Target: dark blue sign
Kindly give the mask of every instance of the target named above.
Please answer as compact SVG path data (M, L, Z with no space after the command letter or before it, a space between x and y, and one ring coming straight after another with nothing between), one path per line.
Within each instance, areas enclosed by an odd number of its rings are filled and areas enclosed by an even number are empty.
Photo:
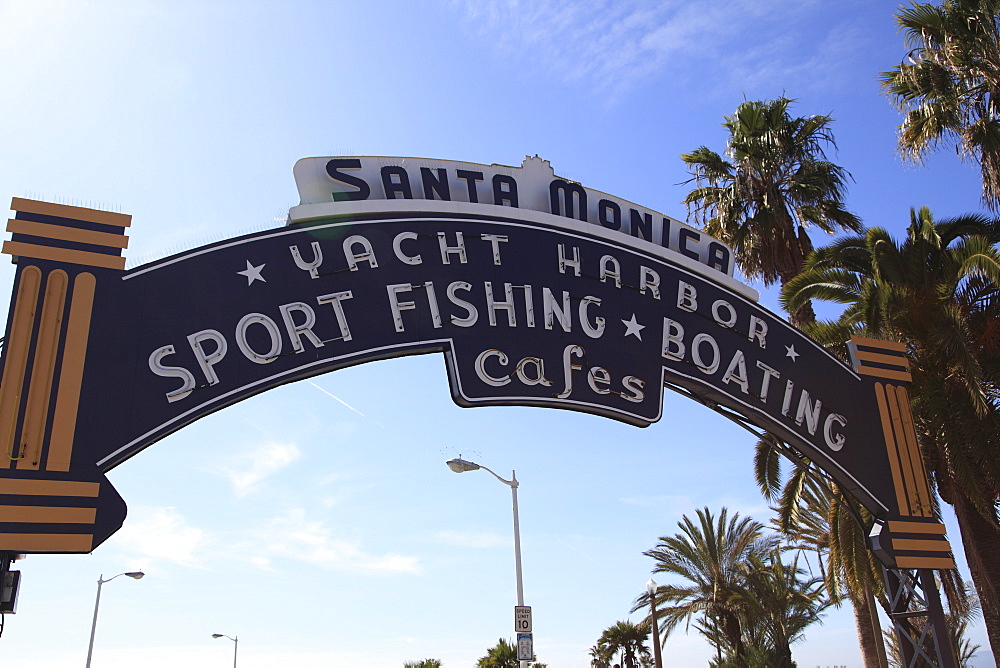
M44 409L53 427L36 431L39 438L10 441L11 468L0 470L0 488L30 479L99 481L104 494L113 493L102 474L172 432L201 417L276 386L351 365L400 355L444 352L454 401L464 406L531 405L590 412L644 427L660 419L667 385L710 405L725 407L780 438L821 467L879 518L936 521L922 487L904 484L925 478L899 413L906 397L871 377L906 379L905 371L875 343L854 356L872 360L853 371L780 318L726 286L711 272L609 237L519 217L451 213L378 213L300 223L216 243L127 271L118 269L88 241L115 239L100 223L48 218L64 230L30 229L39 235L15 233L12 243L22 256L8 330L4 387L28 383L41 363L60 395ZM81 367L68 446L59 432L63 378L74 378L74 365ZM70 329L85 296L89 319L84 353L72 354ZM30 432L33 401L20 397L12 418L0 411L0 429L7 419L19 432ZM120 499L102 502L115 518L94 532L94 546L121 525L125 509ZM62 286L68 325L55 316L56 300L41 296L51 281ZM37 331L19 329L29 302L39 311ZM26 533L25 524L0 525L0 551L5 536ZM71 227L107 236L69 241ZM52 323L51 362L46 362L46 321ZM54 534L73 532L65 523L48 520ZM66 547L39 551L87 551Z
M774 315L695 273L623 245L518 220L451 218L445 216L404 218L397 215L390 221L324 221L227 240L124 273L116 290L107 290L95 304L95 320L116 323L94 356L93 392L85 385L80 411L95 418L87 426L102 435L96 461L104 471L194 419L273 386L354 364L397 355L441 351L446 354L454 399L462 405L512 404L545 406L592 412L645 427L661 418L664 380L740 411L760 425L803 443L813 459L849 470L866 457L864 424L873 414L857 396L861 378ZM863 493L868 485L846 473L845 482ZM873 460L860 468L867 476L883 473ZM125 396L133 409L123 413L110 408Z

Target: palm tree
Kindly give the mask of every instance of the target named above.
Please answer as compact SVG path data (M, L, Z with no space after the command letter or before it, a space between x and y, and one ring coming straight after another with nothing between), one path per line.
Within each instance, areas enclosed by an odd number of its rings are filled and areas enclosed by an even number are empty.
M512 644L508 643L505 639L499 637L497 645L488 649L486 656L480 658L477 662L477 668L518 668L518 664L516 647Z
M692 584L686 586L664 585L656 589L658 620L665 639L683 621L689 623L692 617L700 617L702 622L707 618L719 630L738 661L743 659L747 650L743 632L745 624L740 615L746 606L741 565L751 557L766 555L775 545L775 541L764 534L764 526L751 518L741 518L737 512L729 520L727 508L723 508L716 520L708 508L697 510L697 524L685 515L678 524L681 532L672 536L661 537L656 547L643 553L656 561L654 572L678 575ZM638 600L632 611L649 606L646 594Z
M924 460L939 496L954 507L972 577L983 606L984 619L996 661L1000 661L1000 550L1000 529L996 506L1000 492L1000 460L995 453L1000 440L998 345L995 326L1000 312L1000 256L994 246L1000 222L972 215L935 223L929 209L912 212L906 240L899 245L880 227L840 241L815 253L800 276L786 284L781 300L788 309L816 298L847 304L844 313L836 323L820 323L808 329L817 339L843 342L845 334L856 333L905 343L910 362L912 407ZM993 323L994 329L973 329L983 322Z
M918 161L941 143L954 144L961 156L977 161L981 168L984 200L992 209L1000 205L1000 109L997 97L1000 87L1000 0L945 0L939 6L917 2L897 10L897 21L911 50L907 59L892 70L881 74L882 87L895 106L905 113L899 136L899 146L903 157Z
M517 657L517 647L513 644L508 642L504 639L500 638L495 646L487 649L487 655L478 659L476 666L479 668L518 668L519 664ZM529 668L546 668L546 664L538 663L528 663Z
M683 532L671 538L661 538L657 556L657 571L679 574L696 583L693 587L660 586L655 593L658 599L675 605L662 607L657 618L663 616L668 634L680 621L700 614L694 623L696 628L717 650L716 666L768 665L777 668L792 668L791 645L802 637L806 628L819 619L832 600L825 595L822 578L809 576L798 566L798 556L789 563L782 560L783 553L774 537L763 533L763 526L749 519L742 520L736 515L727 524L725 508L716 523L706 508L698 511L700 527L685 517L679 525ZM633 610L648 609L649 593L638 598Z
M589 654L592 658L591 665L594 668L610 668L613 654L608 651L608 648L602 645L599 642L589 649Z
M813 246L805 230L810 224L827 233L843 229L857 231L861 229L861 221L841 204L849 173L826 159L825 148L835 146L828 115L793 119L787 110L792 100L783 97L772 101L743 103L723 124L730 133L724 158L704 147L683 156L698 187L689 194L685 201L694 220L735 249L739 266L746 276L759 278L767 285L778 282L783 285L800 272ZM861 638L868 665L876 667L878 634L871 632L872 623L864 623L865 635ZM811 306L806 303L790 313L792 323L801 326L815 320ZM771 466L777 467L778 452L766 437L764 442ZM856 613L877 614L867 606L855 609Z
M846 597L851 603L864 665L868 668L878 668L885 665L885 652L879 620L876 596L882 593L881 567L867 548L865 536L870 517L849 495L843 493L835 482L807 461L799 460L782 485L779 453L767 439L761 439L757 445L754 463L756 480L766 500L778 504L771 508L778 514L772 522L785 538L790 548L814 554L831 603L838 605Z
M427 659L417 662L408 662L404 663L404 668L441 668L442 664L440 660L434 659Z
M650 657L650 652L646 644L649 635L649 631L628 621L620 621L605 630L598 641L595 652L591 652L598 660L609 664L618 653L621 668L639 668L641 659Z
M697 187L688 194L685 200L691 218L709 233L733 247L739 267L748 278L759 278L766 286L779 281L782 286L798 273L813 247L805 229L812 226L829 234L839 230L859 231L861 220L843 206L842 200L850 174L826 159L825 147L835 147L829 114L792 118L788 109L793 100L782 97L770 101L746 101L722 124L729 132L724 157L704 146L682 156ZM810 307L804 305L790 316L794 325L815 319Z
M745 585L751 596L747 599L749 616L760 621L766 648L772 653L771 665L777 668L793 668L791 645L803 638L805 629L810 625L820 620L823 611L832 604L831 599L825 595L822 578L804 577L807 573L798 566L798 556L789 563L782 561L780 551L776 549L764 558L753 556L743 566L745 573Z

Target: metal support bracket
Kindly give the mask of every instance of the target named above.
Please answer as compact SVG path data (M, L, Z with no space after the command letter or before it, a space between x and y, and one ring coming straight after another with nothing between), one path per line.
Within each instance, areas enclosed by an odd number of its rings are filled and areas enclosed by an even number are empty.
M957 668L957 663L952 646L933 570L927 569L897 569L885 568L884 572L890 609L889 616L895 631L904 668Z

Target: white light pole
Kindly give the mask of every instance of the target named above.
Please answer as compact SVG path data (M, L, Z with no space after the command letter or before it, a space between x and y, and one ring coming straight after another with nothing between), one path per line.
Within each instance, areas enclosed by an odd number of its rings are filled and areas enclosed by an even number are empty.
M662 662L661 651L656 613L656 607L655 596L657 585L652 578L646 584L646 588L650 598L651 615L654 649L654 660L655 668L662 668Z
M211 637L216 638L224 637L229 639L234 642L234 655L233 664L234 668L236 668L238 645L238 636L234 637L229 636L224 634L213 633Z
M140 571L120 573L107 580L103 580L103 573L99 578L92 625L86 664L87 668L90 668L95 637L98 614L102 585L122 575L138 580L144 577L144 573Z
M459 473L481 469L488 472L501 482L510 487L512 494L514 537L517 606L524 606L521 559L517 491L519 483L516 479L516 472L512 470L512 479L508 481L497 474L487 467L460 458L452 459L446 462L449 468L454 472ZM528 661L519 661L520 668L527 668ZM517 642L515 637L515 648Z

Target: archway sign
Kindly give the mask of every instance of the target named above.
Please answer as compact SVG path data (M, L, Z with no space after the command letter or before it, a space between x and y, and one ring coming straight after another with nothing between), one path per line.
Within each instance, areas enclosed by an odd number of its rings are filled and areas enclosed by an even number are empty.
M647 427L661 418L665 387L676 388L709 405L724 407L779 438L827 472L877 518L871 545L889 568L953 568L943 525L935 517L908 407L906 359L901 345L866 338L852 341L853 369L757 303L756 292L734 279L731 249L673 218L556 176L547 161L528 157L521 167L390 157L303 158L293 168L302 203L290 210L287 226L229 239L125 270L128 215L16 198L3 249L17 263L0 384L0 553L88 553L122 526L127 507L105 476L110 469L192 421L279 385L367 361L409 354L443 352L454 401L463 406L528 405L588 412Z

